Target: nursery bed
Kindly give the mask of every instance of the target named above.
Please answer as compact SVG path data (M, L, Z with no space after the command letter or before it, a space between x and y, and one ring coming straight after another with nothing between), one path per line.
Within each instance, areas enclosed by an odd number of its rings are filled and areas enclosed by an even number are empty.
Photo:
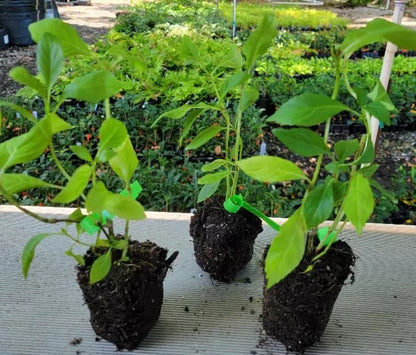
M130 353L146 354L286 354L284 346L263 334L260 320L262 295L262 273L260 262L264 247L275 234L267 225L257 240L253 259L232 284L213 283L195 262L188 230L190 214L148 212L147 220L131 223L131 234L138 239L150 239L172 251L179 250L180 254L166 278L164 303L159 321L139 349ZM30 219L10 206L0 206L0 219L3 223L0 233L2 248L0 255L0 354L62 354L114 354L115 346L104 341L98 341L89 323L88 309L83 303L81 293L75 280L74 261L63 253L71 245L65 238L57 236L45 239L38 247L28 280L23 280L20 269L20 255L26 240L37 233L59 230L60 226L46 225ZM343 288L322 341L305 354L414 354L416 347L416 307L416 276L415 272L416 226L382 225L370 224L358 238L350 228L343 233L342 238L348 241L358 256L354 283ZM60 215L68 209L41 208L42 213Z

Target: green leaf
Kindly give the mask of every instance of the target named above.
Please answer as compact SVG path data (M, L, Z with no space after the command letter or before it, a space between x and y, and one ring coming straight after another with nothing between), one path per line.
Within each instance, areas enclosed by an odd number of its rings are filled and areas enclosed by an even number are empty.
M237 162L238 167L247 175L257 180L270 183L302 179L307 179L306 175L293 163L291 161L276 157L268 156L257 156L249 158Z
M82 255L76 254L73 253L72 248L65 252L66 255L74 258L80 265L85 266L85 261Z
M102 123L99 133L100 138L99 147L99 151L104 151L112 148L116 148L123 144L128 136L127 129L124 123L118 120L112 118L108 118Z
M110 248L111 246L110 242L108 240L104 239L98 239L95 244L98 247Z
M89 191L85 205L88 211L101 213L105 210L114 215L129 220L139 220L145 218L144 209L142 205L128 196L122 196L108 191L103 183L100 181Z
M316 156L322 154L328 154L330 153L329 149L320 136L312 131L307 129L299 128L295 128L291 129L275 129L271 132L280 140L293 152L302 156L309 157Z
M113 157L118 154L111 149L109 150L99 150L97 154L99 156L95 158L101 163L107 162Z
M25 246L22 255L21 263L22 267L22 271L24 278L27 278L28 272L30 268L33 258L35 254L35 249L38 244L44 239L49 236L55 235L57 234L51 233L41 233L31 237Z
M347 182L334 181L332 185L333 189L333 193L334 205L335 206L339 203L343 201L344 201L346 192L347 190Z
M10 139L0 144L0 167L6 169L14 165L24 163L32 160L41 155L46 148L53 134L72 128L69 124L64 121L54 114L49 114L34 125L29 132Z
M64 55L62 49L60 45L55 39L53 35L49 33L45 33L38 43L37 48L37 64L38 70L44 79L48 91L50 91L57 80L63 68L64 64Z
M81 233L81 227L79 223L85 218L85 216L82 212L80 208L79 207L71 213L68 217L69 220L77 222L76 227L78 233ZM68 226L73 222L66 222L66 225Z
M29 30L34 41L38 43L45 34L49 33L54 36L61 46L65 57L76 55L92 55L92 53L89 49L87 44L82 40L74 28L70 25L58 19L45 19L33 23L29 25Z
M361 154L358 158L358 159L353 162L353 164L362 164L373 163L375 157L375 153L373 144L371 139L367 135L366 145L363 152Z
M92 162L93 160L91 156L91 155L86 147L82 146L75 145L71 145L70 148L73 153L79 158L88 162Z
M353 154L357 151L359 147L359 143L357 139L354 139L350 140L341 140L337 142L334 146L334 150L337 156L339 161L341 162L345 161L347 157L351 156Z
M69 203L75 200L81 195L88 184L89 180L91 176L92 170L90 166L85 164L76 169L74 173L68 182L65 187L51 202L58 203Z
M109 249L106 253L97 258L92 265L90 270L89 281L90 279L90 284L93 284L98 282L102 280L107 276L111 269L112 265L112 260L111 249Z
M138 165L138 161L136 153L129 138L128 135L122 145L114 149L117 154L109 160L110 166L116 173L124 182L126 186L129 184L130 180Z
M205 109L200 108L198 109L194 109L190 111L185 120L183 130L179 139L179 145L182 145L183 140L187 135L189 133L190 129L192 126L197 117L198 117L207 110Z
M300 208L282 225L278 234L274 239L268 251L265 261L265 270L267 282L267 288L270 288L282 280L298 266L303 257L305 248L305 239L306 227Z
M1 175L0 176L0 186L9 194L13 194L30 189L35 188L43 187L56 188L56 186L52 184L43 181L37 178L28 175L20 174L6 173Z
M333 190L333 180L331 179L325 183L317 186L308 194L304 203L304 216L306 224L308 229L311 229L317 226L324 221L329 218L330 214L331 214L334 201Z
M227 165L227 161L223 159L217 159L209 163L206 164L200 169L204 172L209 172L217 169L226 165Z
M316 125L324 122L333 116L344 110L350 111L351 109L340 102L332 99L324 95L307 93L295 97L289 100L280 107L277 112L267 119L268 122L274 122L285 125L310 126Z
M192 142L185 147L185 150L197 149L198 148L206 143L224 129L224 127L218 126L210 126L199 133L192 141Z
M371 178L375 173L377 170L379 166L378 164L373 164L369 166L362 167L359 171L363 176L367 178Z
M228 175L231 173L228 171L221 171L219 172L213 173L204 175L204 176L199 179L198 180L198 184L212 184L220 181Z
M345 173L350 171L350 167L349 164L342 163L336 162L338 161L334 161L325 165L325 170L326 170L332 174L341 173Z
M128 244L128 240L124 239L119 239L121 240L114 240L112 243L112 247L119 250L122 250L126 248Z
M221 180L220 180L210 184L205 184L201 189L198 196L197 203L203 202L204 201L208 198L212 196L217 190L220 184Z
M199 58L200 54L198 48L192 42L188 36L184 36L182 39L181 46L181 51L182 55L186 58L192 59L195 61Z
M104 70L94 71L76 79L64 88L64 98L73 98L95 103L111 97L120 91L122 86L120 82L116 79L114 75Z
M0 107L5 106L3 107L8 107L17 112L21 114L21 116L25 118L31 122L35 124L39 121L38 120L34 118L33 114L31 112L16 104L11 103L11 102L0 100ZM46 89L45 87L45 91L46 93Z
M259 97L259 93L256 89L252 88L246 86L242 92L239 104L239 108L241 112L244 111L257 101L258 97Z
M233 45L230 50L227 54L225 58L220 62L218 66L224 68L229 68L238 69L242 67L243 63L243 59L241 54L237 46Z
M389 97L381 82L379 81L378 80L373 90L367 95L373 102L377 102L382 104L388 111L393 111L397 112L397 109L394 104Z
M261 22L255 31L251 33L249 37L243 45L242 52L245 56L246 60L245 64L248 71L252 68L256 61L261 55L265 54L267 50L270 46L277 34L275 27L275 20L273 15L265 15Z
M184 117L189 111L194 109L211 110L219 110L218 107L210 105L203 103L197 103L199 104L191 105L183 105L180 107L166 112L159 116L155 122L151 125L152 129L160 119L164 117L175 119L178 119Z
M220 96L223 97L230 91L235 88L247 82L247 81L251 76L248 74L244 72L240 72L235 74L231 76L226 77L223 81L220 88Z
M365 28L349 31L342 42L339 47L343 55L348 57L357 50L369 44L377 42L385 42L389 41L401 48L406 49L416 49L416 32L394 23L381 19L375 19L369 22Z
M363 108L367 111L373 116L377 118L380 121L386 124L386 125L390 125L391 123L390 118L390 114L391 112L380 102L372 102L368 104Z
M348 192L344 202L344 209L347 217L355 227L358 234L361 234L363 227L371 215L374 209L374 199L369 180L360 173L357 173L351 176Z
M354 87L354 90L357 95L357 102L360 107L364 107L367 103L368 101L368 97L367 92L362 89L358 87Z
M43 99L47 99L47 89L45 85L36 77L31 74L26 68L22 67L15 67L10 71L9 76L17 82L21 84L25 85L31 88L37 92Z
M392 201L397 201L397 197L395 196L394 192L387 191L382 185L375 180L373 179L369 179L371 187L375 188L376 189L383 195L388 198L392 200ZM398 202L394 202L396 203Z

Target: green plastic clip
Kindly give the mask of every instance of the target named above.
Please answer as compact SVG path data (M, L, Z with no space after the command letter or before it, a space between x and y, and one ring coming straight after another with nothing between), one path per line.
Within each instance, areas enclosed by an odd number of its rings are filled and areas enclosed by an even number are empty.
M271 227L277 231L281 230L279 225L250 204L244 201L242 195L238 195L236 194L226 200L223 205L226 211L232 213L237 213L241 207L242 207L253 214L261 219L265 222Z
M112 220L114 217L114 215L104 209L101 214L97 212L85 217L80 224L83 230L87 232L88 234L93 235L97 233L101 229L97 226L97 222L101 222L102 226L103 225L107 224L107 220ZM130 185L130 195L127 189L122 190L119 195L126 196L131 196L134 200L138 197L142 190L142 187L137 180Z
M128 186L130 186L130 195L133 199L137 199L137 198L143 189L139 182L137 180ZM125 189L120 192L120 195L125 196L129 196L129 192Z
M337 241L336 235L335 232L330 232L332 233L328 234L329 230L329 227L322 227L324 228L319 228L317 232L318 239L319 239L323 246L326 246L333 243L333 242Z
M80 223L81 226L83 230L85 230L88 234L93 235L97 233L100 229L96 224L97 221L101 220L101 215L97 212L85 217Z

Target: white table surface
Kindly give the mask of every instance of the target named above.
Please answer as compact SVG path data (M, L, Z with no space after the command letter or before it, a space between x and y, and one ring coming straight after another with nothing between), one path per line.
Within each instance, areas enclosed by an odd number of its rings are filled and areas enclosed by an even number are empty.
M284 346L264 335L260 321L263 277L260 262L265 245L273 239L274 233L267 225L256 241L253 259L239 274L236 281L230 284L212 282L207 274L200 269L194 260L192 242L188 234L190 214L148 212L146 220L131 223L131 232L135 239L149 239L171 250L180 252L165 280L164 302L160 318L139 349L125 354L286 354ZM115 346L105 341L97 341L89 322L89 313L75 279L75 261L63 254L71 244L66 238L58 236L45 239L39 244L27 281L21 276L20 256L26 240L37 233L59 231L59 226L40 223L7 206L0 206L1 227L0 232L0 355L49 354L54 355L73 354L114 354ZM325 333L320 342L308 350L305 354L401 354L416 354L416 227L369 224L361 236L357 236L350 228L341 237L350 243L358 257L355 269L356 281L342 290ZM39 212L49 215L66 213L68 209L34 208ZM77 346L69 343L75 338L83 338ZM116 222L116 228L122 226Z

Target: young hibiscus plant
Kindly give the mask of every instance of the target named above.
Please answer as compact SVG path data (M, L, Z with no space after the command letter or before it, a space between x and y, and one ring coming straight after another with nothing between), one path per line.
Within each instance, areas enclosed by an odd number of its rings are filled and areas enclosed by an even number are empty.
M9 74L14 80L32 90L42 99L44 111L38 118L23 107L7 101L0 101L0 105L16 111L30 123L31 127L27 133L14 137L0 143L0 197L23 212L45 223L63 223L64 227L55 233L41 233L31 238L24 249L22 257L23 276L27 276L34 254L36 246L44 239L54 235L62 235L70 239L73 243L90 248L98 254L90 273L90 282L94 283L103 279L111 269L113 250L121 250L121 260L127 260L129 224L129 220L139 220L145 218L144 208L136 199L141 190L139 183L130 181L139 163L125 126L122 122L111 117L109 98L118 93L122 85L108 70L97 70L76 78L62 88L62 83L58 86L59 78L67 59L74 56L86 56L96 61L96 56L82 40L71 26L58 19L46 19L29 25L32 37L37 44L37 75L33 75L24 67L14 67ZM106 114L99 129L99 140L98 149L94 148L94 154L84 146L75 144L67 147L82 162L71 175L65 168L56 151L54 142L72 126L58 116L58 108L69 99L81 100L93 103L104 102ZM84 209L78 208L65 218L50 218L42 216L20 205L14 195L32 188L41 188L56 189L57 193L51 201L58 206L69 205L78 199ZM50 152L51 162L66 182L63 187L27 174L13 174L13 167L35 160L46 150ZM121 180L125 188L119 193L111 192L97 176L98 168L112 169ZM125 220L124 234L115 234L112 220L115 216ZM65 253L75 258L79 264L84 265L84 257L74 253L72 247ZM74 224L76 228L69 227Z
M306 253L312 261L310 266L327 252L347 223L351 223L359 235L372 214L375 205L372 188L378 185L372 178L378 167L374 162L375 154L371 130L371 123L374 118L389 126L391 113L397 110L379 80L370 92L366 92L348 80L348 65L352 54L360 48L375 42L390 42L404 49L416 49L416 33L399 25L380 19L374 19L364 28L350 31L342 43L333 48L334 75L335 79L332 96L328 97L321 94L307 93L294 97L282 105L267 121L282 125L273 131L274 135L294 153L306 157L316 157L316 165L312 176L308 176L293 162L275 156L256 156L236 162L237 166L247 174L255 179L265 182L279 182L293 180L304 180L307 186L301 205L283 225L269 248L265 262L265 268L268 289L278 283L297 267ZM361 137L337 141L332 147L328 143L331 122L331 118L344 111L351 113L362 123L366 131ZM354 100L358 108L353 108L337 100L339 88L343 83ZM326 228L319 228L317 233L308 233L332 216L334 221ZM311 127L322 124L326 127L322 136L317 133ZM323 181L319 179L324 169L326 177ZM314 239L317 234L320 242L315 243Z

